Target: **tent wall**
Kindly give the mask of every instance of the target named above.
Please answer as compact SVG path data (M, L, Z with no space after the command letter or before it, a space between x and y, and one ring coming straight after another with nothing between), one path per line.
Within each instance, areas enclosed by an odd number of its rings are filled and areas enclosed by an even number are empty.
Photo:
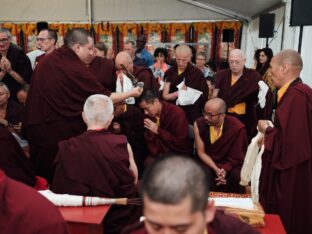
M288 1L285 6L275 10L270 13L276 13L275 20L275 34L274 38L269 38L269 46L275 54L283 49L291 49L298 50L299 36L299 27L289 27L290 15L291 3L292 2ZM255 18L257 19L252 20L249 24L244 26L243 31L242 49L246 51L247 59L247 66L252 68L253 64L253 56L255 49L266 47L266 39L258 38L259 22L259 18ZM312 49L310 45L312 36L312 26L304 26L303 37L301 51L301 55L303 59L303 69L301 73L301 77L305 83L312 87L312 55Z

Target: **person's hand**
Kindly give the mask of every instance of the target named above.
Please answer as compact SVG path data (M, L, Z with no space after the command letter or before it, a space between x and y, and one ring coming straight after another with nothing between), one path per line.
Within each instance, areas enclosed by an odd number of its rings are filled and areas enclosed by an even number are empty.
M143 88L139 87L134 87L132 90L132 95L130 96L134 97L138 97L142 94L143 90Z
M226 181L225 177L226 179L226 171L222 168L220 169L216 172L217 174L217 178L214 180L216 180L216 184L217 186L224 185L225 185L227 181Z
M266 130L269 126L269 124L267 120L259 120L258 123L257 128L258 126L259 131L264 134Z
M158 134L158 127L157 123L156 123L151 120L147 118L145 118L144 121L144 127L149 130L155 134Z
M183 90L187 90L187 86L184 84L181 89Z
M2 64L4 69L3 70L7 72L10 72L12 70L11 63L4 55L1 59L1 64Z
M0 124L4 125L6 128L9 124L8 121L5 119L1 117L0 118Z
M121 131L121 125L117 122L113 122L112 124L113 132L117 134L119 134Z

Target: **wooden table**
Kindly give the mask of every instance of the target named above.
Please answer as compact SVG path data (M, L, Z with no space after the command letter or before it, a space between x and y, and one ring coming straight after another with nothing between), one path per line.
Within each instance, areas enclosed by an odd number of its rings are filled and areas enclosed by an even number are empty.
M71 234L103 234L103 221L110 207L111 206L105 205L107 206L85 207L59 207L59 210L66 221L68 223Z

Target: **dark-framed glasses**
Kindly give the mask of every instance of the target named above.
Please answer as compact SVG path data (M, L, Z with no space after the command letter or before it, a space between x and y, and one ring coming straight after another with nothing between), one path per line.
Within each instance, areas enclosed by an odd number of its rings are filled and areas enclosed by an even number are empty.
M210 112L206 112L203 110L202 112L203 116L208 117L212 117L210 118L217 116L219 116L225 113L218 113L214 114Z
M0 38L0 43L5 43L9 41L9 38L2 38L1 40Z

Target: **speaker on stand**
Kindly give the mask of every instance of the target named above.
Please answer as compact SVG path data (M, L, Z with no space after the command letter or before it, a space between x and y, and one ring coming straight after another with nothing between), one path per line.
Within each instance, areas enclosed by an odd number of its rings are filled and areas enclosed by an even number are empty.
M269 38L275 37L274 36L274 32L275 18L275 14L261 14L259 20L259 38L266 38L266 47L268 47L268 42Z
M230 42L234 42L234 29L223 29L222 42L226 42L227 44L227 59L228 61L229 53L229 44Z

